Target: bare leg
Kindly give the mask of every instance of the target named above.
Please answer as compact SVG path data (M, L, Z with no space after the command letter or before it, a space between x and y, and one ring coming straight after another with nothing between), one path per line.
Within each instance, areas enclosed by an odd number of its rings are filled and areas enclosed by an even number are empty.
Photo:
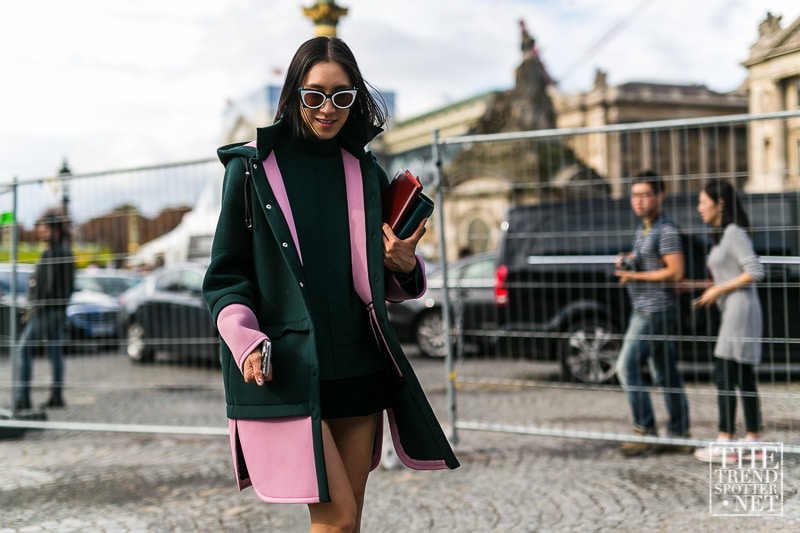
M373 447L378 415L327 420L322 423L324 450L331 502L308 505L311 518L311 533L332 532L359 533L362 510Z

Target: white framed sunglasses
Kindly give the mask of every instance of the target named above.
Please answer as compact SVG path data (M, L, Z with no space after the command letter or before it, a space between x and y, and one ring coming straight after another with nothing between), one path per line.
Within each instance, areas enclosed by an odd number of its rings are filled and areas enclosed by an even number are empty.
M335 108L346 109L353 105L357 97L358 89L354 88L346 90L342 90L329 94L316 90L299 88L301 104L306 108L315 109L321 108L329 98Z

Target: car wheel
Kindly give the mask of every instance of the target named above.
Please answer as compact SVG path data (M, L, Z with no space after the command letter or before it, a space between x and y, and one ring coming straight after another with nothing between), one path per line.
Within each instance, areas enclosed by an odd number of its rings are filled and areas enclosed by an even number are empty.
M432 358L442 358L446 356L446 342L441 309L436 309L425 312L417 321L414 330L414 335L415 341L421 352L424 356Z
M566 380L594 384L608 383L614 379L616 363L621 345L621 341L613 324L593 318L585 318L572 323L562 344L560 359L563 375Z
M145 328L139 322L133 322L128 326L127 333L127 354L130 360L137 363L150 363L154 361L154 350L147 346L145 339Z

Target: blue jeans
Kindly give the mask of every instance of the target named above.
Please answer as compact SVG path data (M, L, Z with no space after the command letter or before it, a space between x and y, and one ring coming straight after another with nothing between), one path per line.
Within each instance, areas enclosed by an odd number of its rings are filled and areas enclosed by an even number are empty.
M32 357L35 343L42 343L46 345L51 359L52 366L53 390L63 389L64 373L63 341L66 318L65 311L62 307L57 309L39 309L35 311L24 327L16 348L17 352L15 359L17 366L17 380L14 395L16 401L30 404L31 396L31 383L33 367Z
M669 417L668 431L670 435L681 436L688 435L689 425L688 402L684 391L681 377L677 369L675 340L652 338L656 336L666 336L673 337L675 333L675 311L671 309L659 312L633 311L624 339L616 367L618 379L626 393L633 416L635 428L645 432L656 433L656 422L644 373L646 363L654 385L664 388L663 397Z

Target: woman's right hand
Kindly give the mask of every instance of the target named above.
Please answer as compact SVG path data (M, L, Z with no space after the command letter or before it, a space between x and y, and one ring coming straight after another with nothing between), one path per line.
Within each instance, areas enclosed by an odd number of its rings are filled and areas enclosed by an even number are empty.
M271 362L270 364L269 375L265 377L261 370L261 358L262 356L260 348L248 354L243 366L244 370L243 374L245 383L250 383L255 382L258 386L262 386L266 380L271 382L273 375Z
M708 288L698 297L692 300L692 308L708 307L717 301L725 292L721 286L717 285L713 285Z

